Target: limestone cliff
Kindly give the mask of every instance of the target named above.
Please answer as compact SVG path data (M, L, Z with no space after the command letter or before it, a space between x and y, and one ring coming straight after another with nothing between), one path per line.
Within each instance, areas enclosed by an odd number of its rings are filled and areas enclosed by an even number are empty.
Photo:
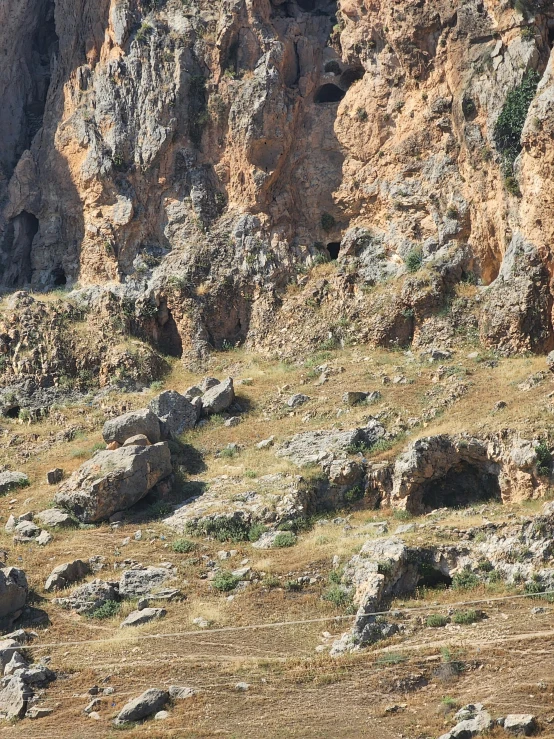
M69 287L80 311L126 316L128 330L169 354L195 360L211 348L245 342L270 352L348 339L347 325L361 339L383 344L428 343L441 334L447 344L458 332L479 331L483 341L507 353L552 348L552 130L554 125L551 44L554 37L554 9L541 0L314 0L224 0L216 4L198 0L23 0L16 4L1 0L0 119L0 280L5 289ZM314 263L337 258L337 270L309 273ZM452 301L457 283L475 285L472 294ZM13 337L6 337L3 352L13 352Z

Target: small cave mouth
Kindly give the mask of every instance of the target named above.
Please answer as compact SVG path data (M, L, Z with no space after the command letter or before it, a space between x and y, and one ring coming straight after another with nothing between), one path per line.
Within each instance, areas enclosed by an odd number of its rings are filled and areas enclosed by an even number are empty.
M340 242L332 242L327 244L327 249L329 253L331 261L337 260L340 252L340 246L341 246Z
M177 358L182 358L183 350L182 340L178 330L177 323L168 309L167 314L167 319L163 325L159 330L157 343L161 351L169 356Z
M353 67L345 70L341 75L340 82L343 87L347 89L355 82L363 78L365 71L362 67Z
M487 502L493 500L501 501L501 494L498 475L482 469L479 466L463 461L451 468L444 476L430 481L422 486L419 509L427 512L441 507L462 508L477 503Z
M419 588L441 589L450 587L452 584L452 578L438 569L428 564L424 564L419 567L419 578L416 586Z
M64 287L67 283L67 277L65 272L63 268L60 266L52 270L51 275L52 283L54 287Z
M337 76L341 74L341 67L338 61L333 59L326 62L324 66L324 72L328 74L333 74Z
M345 96L345 92L336 85L331 83L328 83L321 86L317 91L314 100L315 104L328 103L336 103L341 101Z
M14 405L16 406L12 406L9 408L4 410L3 413L4 417L13 419L17 419L19 416L21 409L19 405Z

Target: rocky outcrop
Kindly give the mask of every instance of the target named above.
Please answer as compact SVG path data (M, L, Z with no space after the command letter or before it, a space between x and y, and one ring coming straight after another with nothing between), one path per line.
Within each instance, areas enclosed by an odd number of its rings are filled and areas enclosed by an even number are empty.
M141 499L155 486L158 481L170 475L172 471L170 452L167 443L163 442L146 447L128 446L112 451L102 451L86 462L64 483L60 487L55 497L56 503L71 511L80 520L89 523L105 520L115 513L130 507Z
M184 432L193 428L199 417L199 409L192 404L189 400L177 392L170 390L162 393L154 398L150 403L150 410L156 415L160 423L161 431L163 439L172 439L177 437Z
M113 419L109 419L104 425L102 432L103 438L108 443L115 442L122 444L131 437L138 435L145 435L153 445L158 443L161 439L159 418L149 409L142 409L135 411L131 411Z
M91 582L80 586L74 589L69 596L53 600L64 608L75 610L78 614L86 614L91 613L104 605L110 601L119 601L119 584L116 582L107 582L96 579Z
M29 589L25 573L22 569L11 567L0 569L0 619L5 622L15 620L21 613L27 599Z
M82 579L92 571L89 563L79 559L70 562L62 564L55 567L45 582L44 589L48 592L56 590L61 590L66 588L70 585Z
M169 700L169 692L150 688L138 697L126 703L117 716L117 721L121 723L126 722L140 721L162 709L166 705Z

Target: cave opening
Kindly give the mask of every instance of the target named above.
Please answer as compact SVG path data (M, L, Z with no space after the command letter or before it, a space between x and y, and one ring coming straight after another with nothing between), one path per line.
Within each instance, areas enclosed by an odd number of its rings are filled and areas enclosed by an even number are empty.
M452 586L452 578L438 569L429 564L423 564L419 566L419 578L417 582L417 588L442 589Z
M181 358L183 353L183 349L182 340L176 322L171 313L171 311L167 310L167 318L163 326L159 329L158 338L158 345L161 351L165 354L172 357Z
M314 0L296 0L298 5L303 11L307 12L311 12L315 9L316 5L316 1Z
M345 92L336 85L331 83L328 83L321 86L317 91L314 100L316 104L327 103L336 103L341 101L345 97Z
M14 419L18 419L21 409L19 405L14 405L9 408L4 410L3 415L8 418Z
M487 502L493 500L501 500L501 495L498 475L463 460L457 465L449 470L444 476L430 481L422 486L421 503L421 509L428 511L443 507L462 508L477 503Z
M12 262L17 263L18 267L11 282L12 287L25 284L30 281L32 272L31 261L31 253L33 241L39 229L39 222L35 215L26 211L22 211L12 220L13 230L13 238L11 246L12 258Z
M338 61L333 59L326 62L324 66L324 72L328 74L332 74L337 76L341 74L341 67Z
M51 275L52 283L54 287L61 287L67 285L67 278L64 269L60 266L59 266L52 270Z
M347 89L355 82L363 78L365 71L362 67L353 67L345 70L341 75L340 82L343 87Z
M327 244L327 249L330 255L330 259L334 261L337 260L340 252L340 242L332 242Z

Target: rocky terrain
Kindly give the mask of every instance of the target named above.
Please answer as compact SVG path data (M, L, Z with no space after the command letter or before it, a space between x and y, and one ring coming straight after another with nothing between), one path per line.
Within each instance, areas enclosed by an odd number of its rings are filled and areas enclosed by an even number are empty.
M252 0L96 0L0 0L0 325L0 734L11 737L327 737L433 739L554 735L554 433L552 174L554 8L545 0Z

